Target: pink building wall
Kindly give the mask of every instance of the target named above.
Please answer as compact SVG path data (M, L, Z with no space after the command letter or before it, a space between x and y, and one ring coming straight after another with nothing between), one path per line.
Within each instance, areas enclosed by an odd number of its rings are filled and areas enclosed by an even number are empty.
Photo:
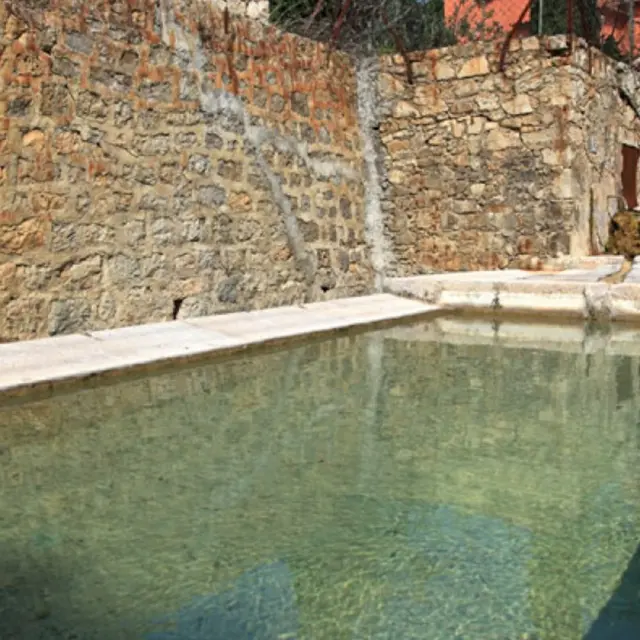
M485 20L485 24L497 24L502 31L507 32L517 23L527 4L527 0L445 0L445 18L448 23L460 24L461 19L465 18L470 25L479 25ZM598 5L602 21L602 28L601 33L603 40L612 35L618 44L621 52L625 54L629 52L628 5L627 0L598 0ZM636 56L640 48L640 2L635 0L635 21L634 32ZM526 10L522 22L526 24L531 20L530 11ZM580 17L577 4L574 0L575 12L574 20L579 21ZM563 0L544 0L548 2L558 2ZM526 29L521 29L523 35Z

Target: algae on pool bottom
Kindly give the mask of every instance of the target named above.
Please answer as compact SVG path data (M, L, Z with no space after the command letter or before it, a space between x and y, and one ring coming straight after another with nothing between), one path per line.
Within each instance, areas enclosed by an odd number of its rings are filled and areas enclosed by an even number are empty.
M634 554L639 542L638 359L471 345L461 346L396 339L382 330L121 382L0 409L0 546L0 638L276 639L483 638L600 639L640 635L639 572Z

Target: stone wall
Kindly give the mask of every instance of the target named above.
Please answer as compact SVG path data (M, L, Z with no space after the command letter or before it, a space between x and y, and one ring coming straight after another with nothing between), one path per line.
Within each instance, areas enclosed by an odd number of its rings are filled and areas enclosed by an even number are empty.
M231 15L238 15L257 20L268 21L269 15L269 0L213 0L212 4L218 8L223 10L227 9Z
M625 91L618 68L601 54L561 37L513 41L503 74L499 68L499 48L478 43L411 55L414 84L408 84L404 60L390 55L355 66L347 57L258 21L212 0L132 0L128 3L62 0L49 12L49 0L10 1L1 7L0 114L0 340L19 339L366 293L379 286L384 275L407 275L439 270L498 268L566 254L584 255L604 249L610 216L620 196L621 144L640 146L637 89Z
M208 3L163 2L136 0L124 4L69 0L54 3L29 1L0 6L1 39L0 125L0 339L17 339L305 301L367 292L373 283L364 237L364 192L357 116L355 71L347 58L327 51L320 45L241 18L229 18Z
M575 203L575 228L573 253L580 255L604 251L609 233L610 218L622 204L621 199L622 145L640 148L640 122L637 111L624 93L621 74L629 73L637 77L626 65L618 65L598 51L579 47L573 53L570 71L573 91L570 115L570 173L566 178L571 180L572 193Z
M639 142L640 126L634 112L621 97L614 64L599 53L576 41L570 48L564 36L545 39L529 38L512 42L503 74L499 69L500 48L492 45L464 45L413 56L414 85L407 84L405 65L400 57L383 57L379 84L382 151L387 179L383 202L388 236L392 247L389 274L407 275L430 271L493 268L517 265L532 256L544 259L562 254L585 255L604 249L611 204L620 193L621 143Z

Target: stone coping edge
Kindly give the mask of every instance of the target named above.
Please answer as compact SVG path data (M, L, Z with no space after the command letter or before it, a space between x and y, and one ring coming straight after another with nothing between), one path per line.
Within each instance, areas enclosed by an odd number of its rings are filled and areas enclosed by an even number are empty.
M561 324L546 322L525 323L514 320L507 320L476 316L445 315L438 317L423 325L401 326L392 327L384 332L385 339L414 342L423 342L472 346L489 346L507 349L529 349L589 355L602 354L607 357L614 356L640 357L640 331L634 328L626 328L622 325L614 328L610 325L592 329L588 325L572 323Z
M303 341L323 338L344 333L390 327L433 317L443 312L439 307L388 294L375 294L354 298L347 298L299 306L277 307L262 310L180 320L101 331L0 344L0 402L42 399L54 393L119 381L126 375L147 375L164 371L169 367L190 366L221 358L285 347Z
M479 280L444 280L434 276L418 276L406 278L393 278L385 280L384 287L386 292L435 305L447 310L496 314L500 316L526 316L562 317L607 323L617 321L632 323L640 323L640 285L627 283L611 284L600 282L574 282L567 280L510 280L490 282Z

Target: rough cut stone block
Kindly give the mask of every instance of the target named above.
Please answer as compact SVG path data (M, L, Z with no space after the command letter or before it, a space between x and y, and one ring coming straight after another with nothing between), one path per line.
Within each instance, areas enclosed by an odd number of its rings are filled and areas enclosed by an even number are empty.
M457 77L460 78L464 78L487 75L490 71L489 63L486 56L477 56L479 57L472 58L464 63L458 72Z

